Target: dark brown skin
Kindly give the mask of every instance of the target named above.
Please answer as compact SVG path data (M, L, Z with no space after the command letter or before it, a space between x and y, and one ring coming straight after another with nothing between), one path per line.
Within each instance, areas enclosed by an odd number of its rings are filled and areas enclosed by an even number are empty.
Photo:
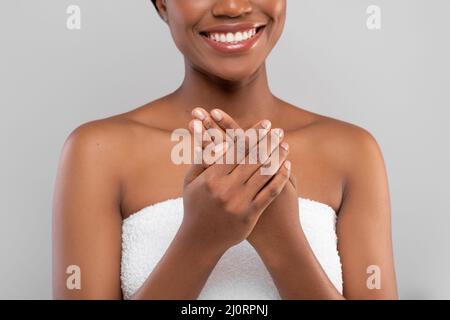
M121 299L120 277L121 231L122 220L144 207L171 198L184 197L185 209L183 223L163 258L133 298L138 299L196 299L214 267L227 248L246 239L252 244L268 268L283 299L397 299L397 292L391 239L390 200L386 169L380 148L372 135L360 127L301 109L279 99L270 92L266 75L265 60L282 33L286 10L286 0L199 0L194 2L182 0L157 0L160 14L167 22L177 46L184 55L186 64L184 82L176 91L158 100L126 113L84 124L74 130L68 138L62 151L55 189L53 234L54 254L54 297L58 299ZM274 183L259 206L253 206L251 194L264 194L263 190L252 189L240 181L245 173L255 179L261 179L242 165L232 179L225 180L220 164L207 167L172 164L170 155L174 142L169 141L172 130L192 127L192 110L199 105L206 116L205 126L249 128L260 124L262 120L270 120L273 128L282 128L289 151L284 153L292 165L290 171L283 163L273 179ZM309 198L330 205L338 214L337 230L339 251L343 269L344 291L342 295L334 288L309 247L298 219L298 197ZM231 23L249 21L267 23L266 29L257 46L243 54L226 56L216 53L204 45L197 32L216 23ZM82 273L82 290L66 290L66 267L73 264L80 266ZM366 268L375 264L381 268L381 290L369 290L366 285L367 277ZM215 225L221 236L213 239L201 222L204 218ZM238 187L249 192L225 193L221 183ZM207 213L214 207L227 207L214 221ZM210 113L215 108L222 110L223 119L215 122ZM229 217L245 216L243 226ZM203 199L202 205L189 205L196 197Z

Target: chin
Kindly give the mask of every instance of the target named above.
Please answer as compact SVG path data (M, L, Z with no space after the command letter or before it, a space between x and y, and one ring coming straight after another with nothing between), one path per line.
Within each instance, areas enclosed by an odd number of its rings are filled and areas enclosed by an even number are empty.
M217 77L226 81L235 82L240 82L248 80L260 69L256 67L250 69L248 65L243 67L235 66L223 66L218 70L211 70L210 74L212 74Z

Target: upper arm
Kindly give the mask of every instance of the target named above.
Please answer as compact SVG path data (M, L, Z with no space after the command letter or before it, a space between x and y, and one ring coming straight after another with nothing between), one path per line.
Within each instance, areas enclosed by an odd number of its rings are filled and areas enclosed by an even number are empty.
M66 141L61 154L55 187L53 206L53 286L54 298L61 299L73 298L78 299L94 298L99 299L121 298L120 277L121 233L120 196L120 184L118 172L118 162L114 155L118 145L97 123L89 123L79 127L73 131ZM65 283L71 274L66 273L68 267L74 265L80 268L81 290L69 290Z
M346 179L343 200L339 213L337 225L338 249L341 257L343 272L344 296L349 299L397 299L397 293L391 234L391 223L390 200L387 175L382 154L378 144L371 134L362 129L353 129L351 144L346 151L347 165ZM369 276L380 278L381 289L369 289L367 283ZM372 275L373 270L368 267L381 271Z

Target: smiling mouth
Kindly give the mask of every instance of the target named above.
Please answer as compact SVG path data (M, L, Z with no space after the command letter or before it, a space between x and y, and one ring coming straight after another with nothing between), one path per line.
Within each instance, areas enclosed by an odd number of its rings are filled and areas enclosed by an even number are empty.
M219 43L230 44L236 44L250 40L256 36L265 26L256 27L240 31L234 32L226 32L228 33L220 32L200 32L201 35L209 40L214 41Z
M265 29L265 25L261 25L259 26L242 26L242 28L235 26L233 29L229 28L200 32L201 37L210 47L223 54L233 54L244 53L255 47Z

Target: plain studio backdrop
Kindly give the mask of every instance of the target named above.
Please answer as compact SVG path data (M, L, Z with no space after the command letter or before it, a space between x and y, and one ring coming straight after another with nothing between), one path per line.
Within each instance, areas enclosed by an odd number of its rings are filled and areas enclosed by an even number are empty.
M268 60L269 79L274 93L284 99L303 108L362 126L373 134L382 148L388 171L392 205L393 234L396 266L400 297L404 299L450 299L450 238L449 185L450 181L449 120L450 113L449 82L450 64L449 27L450 0L288 0L286 29L279 43ZM0 228L0 299L52 299L51 280L51 214L53 190L61 148L69 133L82 123L128 111L170 92L181 83L184 69L182 57L175 47L166 26L158 17L149 0L2 0L0 4L0 140L1 144L0 191L2 206ZM372 4L381 8L381 30L369 30L366 24L368 17L366 10ZM67 29L67 7L77 5L81 10L81 30Z

